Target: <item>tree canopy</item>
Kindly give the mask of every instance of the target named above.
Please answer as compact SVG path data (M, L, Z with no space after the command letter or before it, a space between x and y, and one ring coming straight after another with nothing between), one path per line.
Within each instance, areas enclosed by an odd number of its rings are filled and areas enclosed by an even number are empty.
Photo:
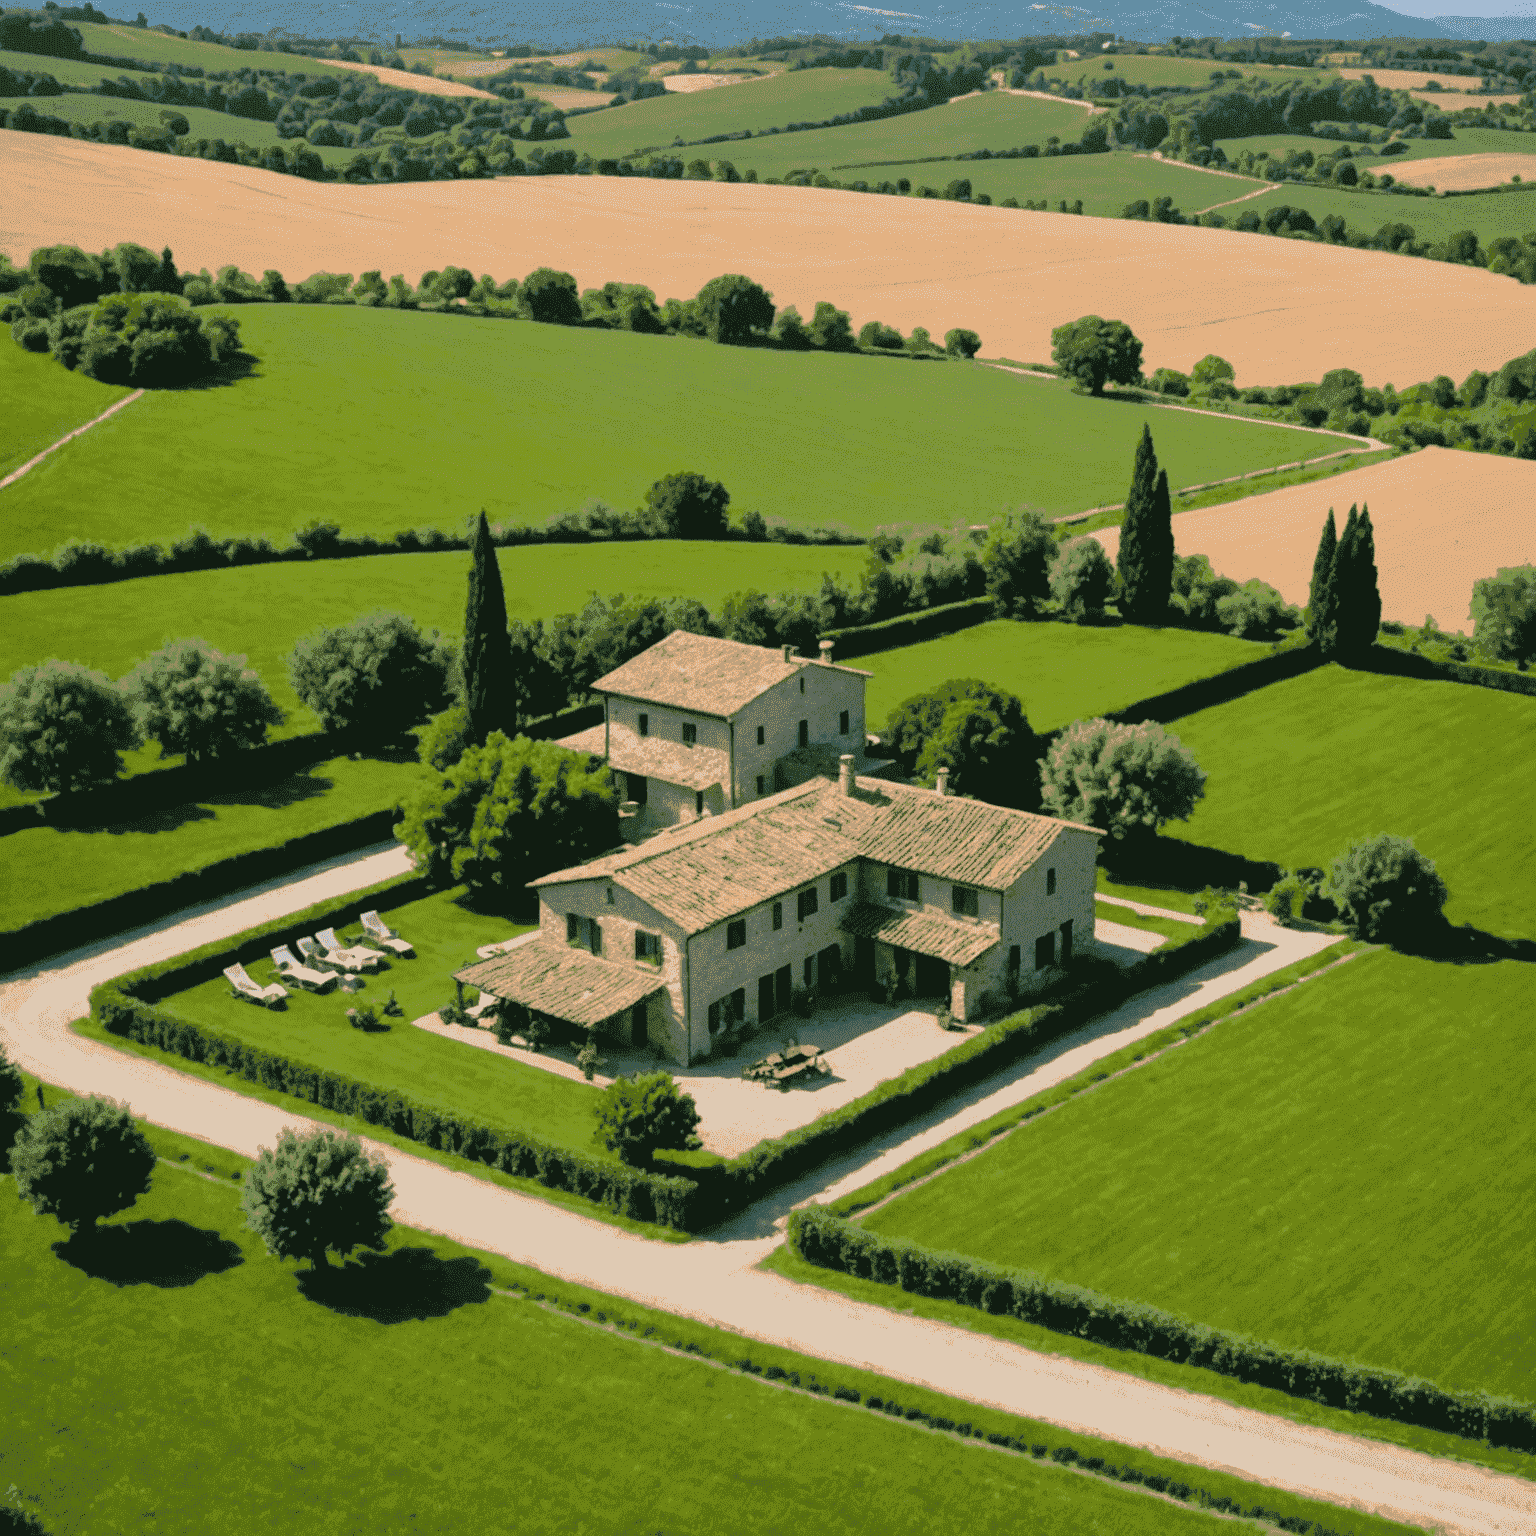
M11 1150L11 1167L20 1195L40 1214L51 1214L77 1234L91 1232L97 1221L127 1208L148 1191L157 1156L141 1128L135 1122L127 1105L97 1095L81 1099L64 1099L30 1117Z
M290 673L296 695L318 716L326 730L354 730L383 743L401 738L412 727L448 706L456 664L451 648L435 634L424 636L413 619L401 614L380 612L357 619L351 624L325 628L299 641L290 657Z
M471 740L483 743L493 731L515 729L515 690L503 584L485 513L482 509L472 530L461 666L462 699L466 712Z
M1526 665L1536 657L1536 564L1500 568L1494 577L1480 578L1474 582L1470 615L1474 624L1474 640L1479 649L1493 658Z
M122 771L121 752L138 746L142 740L128 697L103 674L70 662L50 660L38 666L21 668L0 691L0 778L22 791L75 792L117 777Z
M1334 861L1322 893L1336 905L1341 919L1358 938L1416 948L1435 937L1443 925L1442 909L1448 892L1431 859L1417 849L1412 840L1384 833L1352 844L1345 853Z
M1159 468L1149 427L1145 423L1135 456L1132 481L1126 499L1118 552L1118 566L1122 617L1139 624L1161 624L1167 616L1174 558L1174 539L1171 521L1171 507L1166 471Z
M165 756L185 754L189 762L204 762L262 744L269 728L281 724L284 717L257 674L245 667L245 656L226 657L198 638L173 642L142 661L123 681L144 737L158 741Z
M726 534L730 494L722 484L691 471L678 471L662 477L648 489L645 498L645 510L656 518L667 537L682 539L720 539Z
M741 345L768 335L773 325L775 312L771 297L761 286L743 275L727 274L709 281L699 292L694 301L706 338L719 343Z
M1063 375L1086 387L1093 396L1100 396L1107 381L1127 385L1135 384L1140 378L1142 344L1124 322L1088 315L1052 330L1052 357Z
M1051 575L1051 594L1066 615L1078 622L1088 622L1101 617L1116 589L1116 572L1100 542L1091 536L1082 536L1068 541L1062 545Z
M516 300L519 313L525 318L544 323L575 325L581 321L581 306L575 279L571 274L547 267L540 267L530 274L519 287Z
M1059 548L1051 526L1039 512L1023 511L1006 515L992 525L981 554L988 594L993 597L1000 614L1015 618L1034 618L1049 598L1051 573Z
M1170 819L1187 819L1203 795L1206 775L1178 738L1151 721L1127 726L1097 718L1076 721L1056 739L1044 760L1041 771L1043 804L1050 814L1100 828L1117 841L1142 839L1158 831Z
M997 689L989 695L959 699L948 706L918 755L915 775L926 784L934 785L939 767L949 767L952 792L1013 808L1034 809L1038 804L1038 780L1035 737L1026 718L1022 702L1013 694Z
M695 1132L701 1118L692 1095L681 1092L671 1075L662 1071L615 1079L605 1090L595 1110L599 1136L605 1146L632 1167L649 1167L656 1150L697 1150L701 1144Z

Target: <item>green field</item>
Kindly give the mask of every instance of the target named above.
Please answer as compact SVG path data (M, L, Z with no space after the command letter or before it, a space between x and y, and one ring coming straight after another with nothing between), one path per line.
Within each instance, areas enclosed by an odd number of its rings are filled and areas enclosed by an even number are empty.
M1227 636L1172 629L1147 629L1130 626L1089 627L1062 623L999 620L936 639L862 658L856 663L874 672L866 693L869 729L879 732L892 708L910 696L955 678L976 678L1019 695L1032 728L1048 730L1123 707L1194 680L1222 672L1268 654L1268 646Z
M1525 1218L1527 1173L1536 1149L1528 1107L1536 1090L1536 1056L1529 1048L1530 965L1510 961L1470 968L1381 952L1365 955L1048 1115L866 1218L868 1227L1162 1306L1179 1315L1286 1345L1419 1374L1444 1386L1536 1397L1536 1242Z
M1236 68L1245 79L1261 78L1273 81L1312 83L1333 78L1335 71L1322 69L1308 70L1254 63L1177 58L1152 54L1142 55L1117 53L1109 60L1094 58L1091 54L1078 61L1059 54L1057 63L1044 69L1047 79L1077 85L1086 91L1090 83L1117 77L1131 85L1162 86L1185 86L1200 89L1216 84L1211 78L1213 72ZM1223 89L1240 89L1243 81L1222 79ZM1106 69L1104 64L1113 62L1113 70Z
M115 80L121 74L140 82L158 78L153 72L128 69L76 60L54 58L8 50L0 49L0 65L15 71L28 71L50 75L62 85L94 87L105 78ZM34 98L31 103L41 112L53 110L46 104L58 98Z
M131 392L130 387L102 384L11 344L0 347L0 399L4 399L4 432L0 436L0 479L7 475L66 434L89 421ZM0 494L10 496L10 488Z
M930 1413L1186 1479L1211 1491L1360 1536L1387 1536L1407 1528L994 1412L617 1300L407 1227L394 1228L384 1254L353 1263L327 1287L271 1257L242 1223L236 1186L249 1162L225 1151L146 1126L160 1160L150 1192L106 1225L96 1248L64 1244L65 1230L14 1198L0 1198L0 1261L8 1280L0 1427L6 1483L56 1536L115 1531L264 1533L292 1529L334 1536L366 1526L381 1536L505 1528L510 1512L527 1536L705 1530L728 1508L732 1532L771 1533L810 1527L844 1536L876 1526L928 1535L1014 1531L1022 1507L1038 1535L1220 1533L1219 1517L1050 1464L919 1431L882 1414L771 1387L713 1363L740 1360L921 1407ZM730 1455L699 1457L698 1446L729 1435ZM636 1404L644 1404L645 1433L636 1434ZM443 1411L472 1397L474 1412Z
M1373 235L1383 224L1403 222L1413 228L1418 241L1441 242L1457 231L1474 230L1485 249L1494 239L1504 236L1520 237L1536 230L1536 191L1504 194L1484 193L1450 197L1412 197L1380 192L1352 192L1342 189L1310 188L1289 184L1281 186L1273 198L1257 199L1251 205L1256 212L1275 202L1286 202L1295 207L1304 207L1317 220L1332 213L1343 217L1351 230Z
M366 557L344 563L284 564L156 576L105 585L18 594L4 599L6 622L0 633L0 680L49 656L80 662L117 678L169 639L195 635L227 654L244 654L288 716L273 738L317 730L320 722L292 693L287 658L300 637L380 609L407 613L426 628L457 636L462 628L469 556L454 552ZM826 572L854 582L866 558L863 548L649 541L644 543L533 546L499 551L509 617L527 620L580 610L592 592L638 594L647 598L692 597L717 613L726 594L749 587L767 591L815 589Z
M1292 867L1327 866L1353 841L1385 831L1412 838L1435 862L1450 890L1446 917L1505 934L1532 934L1531 914L1536 908L1536 832L1520 808L1528 801L1532 761L1536 758L1536 700L1467 685L1383 676L1328 666L1178 721L1174 728L1208 774L1205 797L1179 835L1191 841Z
M1144 413L1076 395L1062 386L957 363L723 347L684 339L343 306L246 306L235 310L256 365L251 376L221 387L152 392L8 488L0 557L54 548L67 535L112 545L179 539L195 523L218 535L262 535L286 541L297 524L322 513L346 530L387 534L424 525L458 528L482 506L494 521L537 522L596 498L633 508L659 476L686 467L723 481L738 512L755 509L803 526L839 522L863 532L884 524L978 522L1024 500L1052 516L1123 499ZM1157 453L1175 486L1326 452L1315 435L1246 422L1157 412ZM60 365L29 353L11 373L20 385ZM583 287L625 275L608 269L576 274ZM953 325L985 317L935 314L934 335ZM171 466L191 462L197 475L174 473Z
M669 149L676 138L689 143L717 134L749 130L757 134L801 121L819 121L877 103L896 92L892 78L881 71L817 69L786 73L764 79L688 93L674 92L569 120L569 147L599 157L617 157L646 148ZM529 84L525 89L535 95L540 87Z
M280 783L256 790L236 789L133 822L75 829L42 826L0 837L0 932L119 895L240 853L271 846L393 806L417 779L416 763L341 758L315 764Z
M165 33L123 25L111 25L75 21L68 24L80 31L87 53L137 59L145 69L155 64L197 65L208 71L251 69L283 70L289 73L355 76L356 70L297 54L241 50L223 45L169 36ZM45 60L35 68L49 69L49 61Z
M1393 165L1421 159L1489 153L1536 154L1536 135L1517 131L1457 126L1452 140L1415 139L1398 141L1407 147L1405 151L1389 156L1380 156L1381 146L1351 145L1359 170L1393 173ZM1267 151L1272 158L1282 161L1291 150L1310 150L1318 159L1340 148L1340 142L1307 135L1278 134L1219 140L1218 145L1230 160L1246 152Z

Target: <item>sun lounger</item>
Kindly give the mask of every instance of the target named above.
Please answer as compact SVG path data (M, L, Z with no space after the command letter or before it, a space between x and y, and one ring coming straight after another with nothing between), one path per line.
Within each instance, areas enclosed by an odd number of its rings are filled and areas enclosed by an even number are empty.
M498 1010L501 1000L495 996L487 995L482 995L481 1000L465 1009L466 1017L474 1023L482 1022L488 1015L494 1015Z
M260 986L250 977L241 964L237 963L224 969L223 973L235 994L267 1007L276 1007L289 995L284 987L275 983L265 987Z
M374 945L399 957L414 957L414 946L386 924L377 911L372 911L361 914L361 922L367 937Z
M337 980L335 973L304 966L294 955L288 946L280 946L270 951L271 957L284 980L305 989L319 992L328 990Z
M363 945L344 946L338 937L334 928L317 931L314 939L323 950L328 961L339 964L348 971L376 970L385 958L383 952Z

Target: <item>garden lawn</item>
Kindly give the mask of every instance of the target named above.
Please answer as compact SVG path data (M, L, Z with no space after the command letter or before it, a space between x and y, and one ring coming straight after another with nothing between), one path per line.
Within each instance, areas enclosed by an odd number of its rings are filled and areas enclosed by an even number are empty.
M873 672L865 697L870 730L880 732L890 711L906 699L952 679L976 678L1020 696L1032 728L1048 730L1116 710L1195 680L1217 674L1269 654L1267 646L1226 636L1175 629L1149 629L1128 625L1097 627L1062 623L998 620L947 636L857 659L854 663Z
M129 387L103 384L58 366L52 359L28 353L5 338L7 344L0 347L0 399L5 400L5 429L0 438L0 479L6 476L69 432L85 424L131 392ZM9 611L4 634L9 634ZM0 496L10 496L9 487Z
M50 656L76 661L118 677L170 639L196 635L227 654L244 654L288 716L273 737L316 731L320 722L293 692L288 672L290 652L301 637L379 610L402 612L455 638L462 630L469 556L460 552L372 556L353 560L259 566L155 576L104 585L17 594L5 599L6 624L0 632L0 680ZM854 580L866 557L861 547L812 547L777 544L648 542L617 544L558 544L504 549L498 552L509 616L527 621L581 609L593 591L653 598L690 597L717 613L725 596L741 588L815 590L824 572ZM20 350L0 348L0 364Z
M241 853L269 847L394 806L415 784L420 771L415 761L339 758L319 763L262 790L238 789L135 821L81 829L42 826L0 837L0 932L142 888Z
M865 1219L876 1230L1151 1303L1187 1318L1281 1344L1417 1374L1445 1386L1536 1398L1536 1247L1524 1197L1536 1141L1528 1108L1536 1089L1536 1057L1528 1047L1532 965L1513 961L1460 967L1387 952L1368 953L1043 1117Z
M251 1533L301 1529L325 1536L367 1528L378 1533L516 1529L528 1535L711 1529L727 1508L733 1533L773 1533L812 1526L833 1536L881 1527L923 1534L1012 1532L1024 1507L1038 1536L1220 1534L1219 1517L1019 1455L1002 1455L869 1412L764 1385L709 1361L742 1358L915 1403L937 1412L1141 1465L1362 1536L1385 1536L1406 1528L1014 1419L605 1297L408 1228L394 1228L382 1257L369 1256L327 1287L270 1256L242 1223L236 1182L247 1164L230 1153L148 1128L160 1158L149 1193L107 1225L94 1259L63 1243L64 1230L7 1192L0 1196L0 1264L8 1280L0 1426L6 1481L56 1536L107 1530ZM630 1326L622 1333L527 1298L528 1291ZM425 1435L422 1405L461 1402L469 1392L474 1413L435 1413ZM649 1338L704 1350L707 1361L647 1346ZM699 1458L697 1447L727 1435L730 1455ZM517 1426L515 1454L487 1425ZM646 1433L636 1435L636 1404L644 1404Z
M1391 677L1330 665L1181 719L1172 727L1208 774L1204 795L1189 823L1172 829L1183 839L1291 867L1328 867L1352 842L1386 832L1409 837L1435 862L1450 891L1446 917L1505 934L1536 937L1536 833L1527 810L1536 745L1536 699L1458 683Z
M218 535L262 535L285 542L297 525L321 513L349 532L388 534L425 525L459 529L482 507L494 522L533 523L598 497L616 507L635 508L657 478L683 468L723 481L738 514L752 508L799 525L973 524L1024 500L1052 515L1123 500L1144 415L1154 422L1159 459L1179 486L1325 453L1336 440L1271 425L1136 408L1077 395L1064 386L961 363L728 347L688 339L356 307L251 304L233 310L256 362L253 376L220 387L153 392L7 488L1 556L53 549L66 535L114 546L179 538L195 523ZM18 384L60 365L32 354ZM583 286L626 275L610 270L576 274Z

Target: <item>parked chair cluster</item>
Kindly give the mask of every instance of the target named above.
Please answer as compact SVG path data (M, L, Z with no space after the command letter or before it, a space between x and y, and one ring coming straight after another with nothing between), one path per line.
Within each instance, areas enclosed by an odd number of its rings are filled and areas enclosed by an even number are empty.
M353 978L376 973L389 954L399 958L415 958L414 947L385 923L377 910L361 914L361 925L371 944L344 945L333 926L296 940L297 956L289 945L279 945L270 951L271 959L283 983L314 993L326 993L340 981L349 990L361 985L360 980L348 987ZM288 994L281 984L261 989L239 964L224 970L234 994L270 1007L279 1005Z

